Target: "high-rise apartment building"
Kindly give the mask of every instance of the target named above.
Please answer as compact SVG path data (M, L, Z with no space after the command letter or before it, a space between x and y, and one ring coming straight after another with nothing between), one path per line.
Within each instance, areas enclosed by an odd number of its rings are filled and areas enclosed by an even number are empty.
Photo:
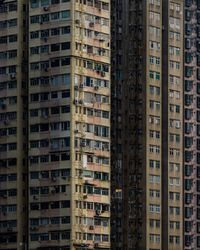
M26 240L27 227L26 200L27 196L26 187L26 175L27 171L26 156L26 130L27 124L26 117L27 73L25 65L27 64L26 59L25 29L26 19L25 20L26 1L0 1L0 249L22 249L23 244Z
M112 249L120 250L125 249L155 249L183 249L183 114L183 18L184 6L183 1L176 0L170 1L151 0L143 1L134 0L128 1L113 1L112 6L112 111L112 203L111 236Z
M0 1L0 42L2 46L0 50L0 87L1 117L0 130L1 134L0 143L0 181L1 206L0 217L0 249L57 249L61 250L76 249L110 249L110 77L110 0L80 0L32 0L28 2L29 6L23 5L23 1L6 1ZM29 20L23 20L23 13ZM23 64L26 54L28 61Z
M185 90L185 139L184 178L185 178L184 195L184 202L185 210L184 217L185 221L184 230L185 240L184 238L185 250L194 249L200 249L200 195L200 188L200 152L199 154L200 146L200 138L199 140L200 132L200 110L199 112L200 104L200 96L199 98L200 90L200 35L200 1L185 1L185 71L185 78L184 82Z

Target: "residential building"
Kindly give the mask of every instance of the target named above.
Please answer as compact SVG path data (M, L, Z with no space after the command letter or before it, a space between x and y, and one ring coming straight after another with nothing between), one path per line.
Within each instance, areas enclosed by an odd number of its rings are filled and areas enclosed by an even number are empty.
M185 250L194 249L200 249L200 205L199 201L200 197L200 165L200 152L199 154L200 146L200 141L199 137L200 133L200 110L199 112L200 104L200 96L199 98L200 90L200 46L200 23L199 19L200 13L200 1L185 1L185 39L184 43L185 47L185 70L184 68L185 76L184 80L185 94L184 96L185 100L185 146L184 169L184 178L185 183L184 188L184 236L185 236L184 240Z
M18 9L12 12L0 13L0 25L14 23L12 19L16 14L18 29L7 26L0 34L0 41L6 41L0 50L3 57L6 50L6 60L1 60L0 77L1 86L5 86L0 93L0 97L5 100L8 105L2 105L0 130L6 135L0 138L1 142L1 173L1 201L1 207L9 211L11 205L17 205L17 212L13 212L13 222L7 217L1 211L0 222L0 234L6 232L5 239L0 237L1 241L0 249L57 249L61 250L76 249L110 249L110 81L110 1L78 0L74 1L66 0L30 0L28 8L19 1L1 1L0 5L2 10L13 4L17 5ZM9 50L16 49L5 39L14 39L12 34L16 32L15 45L17 50L15 58ZM16 201L5 198L10 189L17 189ZM15 232L15 237L12 244L7 244L10 240L9 235ZM27 61L22 65L23 55L27 56ZM13 132L12 127L16 127L17 135ZM11 90L10 84L14 84L14 80L17 81ZM17 143L17 148L13 149L13 143ZM15 156L15 164L11 161ZM10 169L9 164L15 165ZM29 18L24 20L23 15ZM16 66L16 71L11 67ZM9 234L7 230L9 224Z
M135 0L127 1L113 1L112 6L112 128L112 206L111 229L111 248L119 250L124 249L163 249L183 249L183 126L183 14L183 1L165 1L155 0L139 1Z
M27 61L25 29L26 19L26 0L20 1L0 1L0 249L23 249L27 238L27 214L24 212L27 211L27 192L26 188L27 180L27 154L26 150L27 146L27 118L26 114L27 110L27 70L25 66Z

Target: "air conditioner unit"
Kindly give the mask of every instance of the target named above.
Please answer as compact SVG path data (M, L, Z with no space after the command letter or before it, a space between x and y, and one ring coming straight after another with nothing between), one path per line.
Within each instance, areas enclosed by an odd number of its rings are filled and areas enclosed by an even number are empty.
M105 77L105 72L103 71L101 71L101 76L104 77Z
M97 248L95 247L99 247L99 243L94 243L94 247Z
M76 24L80 24L80 20L78 19L76 19L75 22Z
M76 90L78 90L78 85L75 85L74 88Z
M11 73L10 76L11 79L16 79L16 73Z
M90 22L89 25L89 27L94 27L94 22Z
M78 98L75 98L74 100L74 104L77 105L78 105Z
M101 214L101 210L96 210L95 213L96 211L96 215L100 215Z
M99 86L94 86L94 88L96 91L99 90Z
M89 230L94 230L94 226L92 225L90 225L89 228Z
M84 86L84 84L82 83L78 86L81 88L85 87Z
M79 101L79 104L84 104L84 102L81 98Z
M49 6L47 6L43 7L44 12L45 11L48 11L49 10Z
M86 146L86 141L83 141L83 139L80 143L81 148L82 147L86 147L87 145Z
M83 199L87 199L87 194L84 194L83 197Z
M100 38L99 41L100 42L105 42L105 39L104 38Z
M79 132L78 129L75 129L74 132L75 133L77 134Z
M51 180L54 182L57 180L56 177L52 177Z

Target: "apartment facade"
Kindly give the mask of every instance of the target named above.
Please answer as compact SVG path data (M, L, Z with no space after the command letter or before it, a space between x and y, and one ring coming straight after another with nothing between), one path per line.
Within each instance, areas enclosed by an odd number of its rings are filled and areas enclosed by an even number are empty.
M112 74L112 144L112 200L111 237L113 249L183 249L183 128L183 88L182 84L183 74L183 1L162 1L158 0L140 1L132 1L113 1L112 8L112 38L112 63L113 67Z
M183 96L184 87L183 86L183 63L184 59L183 54L184 47L183 43L184 25L183 27L184 5L183 1L168 1L168 22L165 21L165 14L164 17L164 30L167 25L167 29L163 38L163 54L164 52L163 61L163 96L162 98L164 105L167 98L167 103L166 107L164 106L162 113L163 121L162 125L163 133L163 153L162 157L163 169L162 173L163 175L162 191L163 195L163 245L164 249L183 249L183 187L184 183L183 178L183 133L184 126L183 121L183 111L184 113L183 105L184 101ZM168 61L165 52L166 45L166 37L168 42L167 50ZM168 120L167 118L168 131L165 130L166 118L167 111ZM167 234L165 234L165 230L166 224L168 229ZM163 14L165 9L167 4L164 4L163 9ZM168 97L166 97L166 90L168 90ZM164 62L168 62L169 63L165 66ZM164 146L166 141L168 147ZM165 150L167 149L167 155L166 157ZM166 182L168 188L166 191ZM168 212L166 209L168 206Z
M185 71L185 80L184 84L185 88L185 162L184 171L185 183L184 190L185 194L184 201L185 208L184 219L184 232L185 240L184 238L185 249L200 249L200 234L199 236L200 225L199 218L200 220L199 197L200 185L199 178L199 155L199 107L199 86L200 73L199 68L199 37L200 39L199 27L200 1L185 1Z
M26 219L26 200L27 196L26 185L26 175L27 171L26 156L26 132L27 127L26 116L26 95L27 73L24 67L27 63L25 50L26 46L25 33L25 20L26 1L0 1L0 249L23 249L26 238L27 226Z
M7 25L0 35L0 39L2 46L1 58L6 57L1 62L0 72L1 89L0 96L2 117L0 127L2 133L1 140L1 201L0 231L2 235L0 249L105 249L110 249L110 79L110 1L79 0L75 1L63 0L31 0L27 9L22 1L0 1L0 26ZM18 189L14 199L8 195L13 189ZM9 44L15 34L18 38L14 42L14 46ZM22 65L23 55L27 57L27 61ZM28 18L27 22L23 18L23 12ZM18 7L10 11L14 4ZM26 33L21 31L24 25ZM16 52L9 51L14 49L16 45Z

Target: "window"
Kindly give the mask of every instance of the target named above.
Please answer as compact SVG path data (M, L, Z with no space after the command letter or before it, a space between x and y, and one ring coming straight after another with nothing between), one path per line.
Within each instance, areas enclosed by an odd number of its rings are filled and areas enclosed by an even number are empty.
M70 11L68 10L64 11L62 11L61 14L61 18L64 19L70 18Z
M51 51L53 52L61 50L60 49L60 44L52 44L51 47Z
M70 97L70 91L63 91L62 94L62 98L66 98Z
M160 205L150 204L149 209L149 211L155 213L153 212L157 213L160 213Z
M150 197L160 198L160 190L150 189L149 192Z
M47 233L41 233L40 235L40 239L41 241L45 241L49 240L49 234Z
M31 240L32 241L39 241L39 234L31 234L31 238L30 236Z
M61 58L61 64L62 66L69 65L70 65L70 57L65 57L67 58Z
M150 160L149 163L149 167L152 168L160 169L160 161L152 160Z
M66 224L70 223L70 217L68 216L64 217L63 218L62 216L61 221L62 224Z
M60 238L60 233L58 232L52 232L51 235L51 240L59 240Z
M160 37L160 32L161 34L160 29L160 28L153 26L149 26L149 31L150 35L158 37Z
M39 38L39 31L35 31L30 33L30 38L33 39Z
M178 18L177 18L170 16L169 21L170 28L174 29L177 28L175 29L180 29L181 24L181 20Z
M152 153L159 154L160 152L160 146L153 145L149 145L149 152Z
M17 26L17 19L10 19L12 20L8 20L8 25L9 27L13 27Z
M49 45L44 45L40 47L40 52L43 53L48 53L49 51Z
M160 21L160 13L155 12L151 11L150 10L149 15L150 20Z
M150 109L154 109L158 111L160 110L160 102L152 100L151 101L150 99L149 104Z
M160 43L155 41L149 41L149 48L152 49L157 50L155 51L160 51Z
M40 34L42 39L43 37L44 39L48 37L49 37L49 30L41 30Z
M70 49L70 42L64 42L66 43L62 43L61 46L61 50L65 50Z
M70 111L70 106L62 106L61 108L61 112L64 113L69 113Z
M151 71L149 72L149 76L151 79L160 80L160 73L159 72Z
M38 15L36 16L31 16L31 24L39 23L40 21L40 16Z
M51 20L58 20L60 17L60 13L58 12L54 12L56 13L51 13ZM55 28L57 29L52 29L56 31L54 35L58 35L60 31L59 28ZM52 34L55 32L50 33Z
M67 27L62 27L61 30L62 30L62 34L69 34L70 32L70 26L65 26Z
M149 181L152 183L160 183L160 176L158 175L151 175L150 173L149 177Z
M150 242L156 243L160 243L160 235L156 234L150 234L149 236Z

